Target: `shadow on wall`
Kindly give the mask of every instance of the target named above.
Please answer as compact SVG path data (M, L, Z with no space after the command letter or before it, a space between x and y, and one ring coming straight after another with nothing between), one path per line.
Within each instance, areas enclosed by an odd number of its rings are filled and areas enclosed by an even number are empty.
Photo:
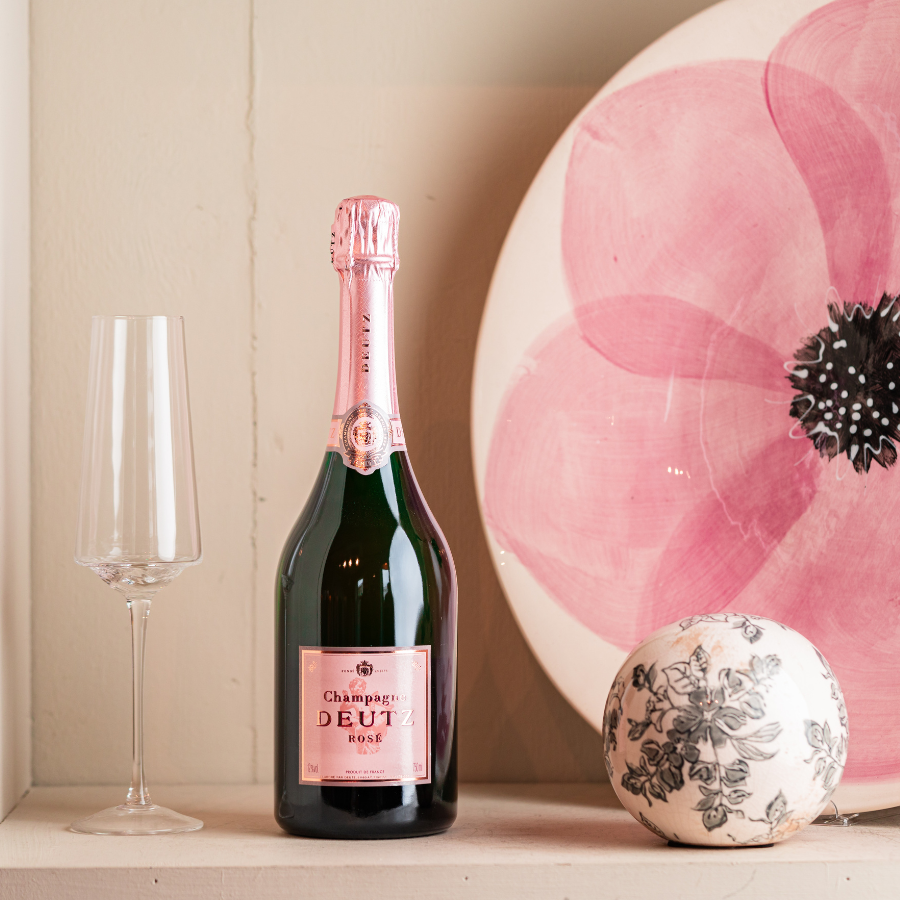
M530 91L503 109L506 127L494 130L492 145L479 147L483 160L476 177L466 184L467 197L453 199L453 223L443 223L449 236L427 282L430 294L415 298L429 310L422 333L416 343L415 388L401 391L406 406L416 405L408 420L417 474L454 551L459 574L460 776L465 781L597 780L604 777L601 738L561 697L531 657L494 573L478 512L470 445L470 394L477 335L495 261L520 200L559 134L594 92L593 87Z
M417 339L401 350L412 384L400 386L404 415L418 478L450 542L458 568L460 593L460 776L465 781L604 780L601 738L561 697L532 658L511 613L493 569L478 512L470 445L470 395L476 340L493 267L516 209L541 163L570 120L595 92L593 86L520 91L501 101L504 125L492 131L492 143L479 145L480 165L464 185L466 197L455 196L447 211L453 221L439 223L445 238L426 278L417 279L425 294L414 297L428 312ZM428 202L440 204L439 196Z
M471 457L470 398L476 340L495 262L516 210L549 150L575 115L628 58L679 21L710 3L673 4L665 11L650 9L653 3L619 4L599 44L609 45L610 32L628 36L612 54L568 62L570 73L598 73L597 83L550 87L510 88L508 96L498 102L496 114L504 119L477 143L478 161L447 208L452 221L440 221L445 237L415 300L428 310L420 335L402 354L417 357L407 371L415 381L400 390L418 478L451 544L459 572L460 778L466 781L606 781L600 735L564 700L534 660L514 620L492 566L479 515ZM589 41L582 36L571 45L587 58ZM605 695L609 685L599 683L595 689ZM440 195L428 200L440 205Z

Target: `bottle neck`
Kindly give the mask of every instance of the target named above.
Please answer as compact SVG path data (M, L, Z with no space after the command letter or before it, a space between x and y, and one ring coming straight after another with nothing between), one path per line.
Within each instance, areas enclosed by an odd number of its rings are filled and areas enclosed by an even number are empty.
M361 263L348 270L340 272L340 339L338 375L333 416L340 417L362 402L368 402L390 416L399 416L394 359L393 328L393 272L390 268Z
M341 316L338 378L328 448L339 452L347 466L368 475L383 465L393 451L406 449L398 405L394 362L392 268L360 261L348 270L339 271Z

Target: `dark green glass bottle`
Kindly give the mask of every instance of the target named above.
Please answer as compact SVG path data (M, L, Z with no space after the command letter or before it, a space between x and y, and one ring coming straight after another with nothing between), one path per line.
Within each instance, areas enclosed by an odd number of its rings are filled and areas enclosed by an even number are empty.
M408 460L398 410L393 360L392 281L397 265L397 206L373 196L347 199L337 208L331 254L341 281L341 326L338 386L328 448L314 488L284 547L276 586L276 818L280 826L294 835L340 838L385 838L432 834L449 828L456 816L456 578L450 550L421 493Z

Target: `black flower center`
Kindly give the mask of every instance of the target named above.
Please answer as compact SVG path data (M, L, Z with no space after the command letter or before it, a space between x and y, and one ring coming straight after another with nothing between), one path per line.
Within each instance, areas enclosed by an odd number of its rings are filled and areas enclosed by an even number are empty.
M789 381L798 394L791 401L790 415L799 420L800 426L822 456L832 459L842 453L847 455L858 473L867 472L873 460L886 468L897 461L896 441L900 427L900 295L891 297L885 293L876 308L830 304L828 326L806 339L795 354Z

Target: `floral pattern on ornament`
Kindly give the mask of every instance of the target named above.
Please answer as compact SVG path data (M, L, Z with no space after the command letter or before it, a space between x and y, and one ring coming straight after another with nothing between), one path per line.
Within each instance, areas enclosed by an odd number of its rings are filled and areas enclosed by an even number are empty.
M740 630L743 637L751 644L756 642L762 638L765 629L756 623L763 621L762 617L749 615L726 613L697 614L684 620L680 623L681 630L685 630L701 623L729 623L735 628Z
M831 666L820 652L815 651L823 667L823 677L830 682L831 696L836 702L838 710L838 727L834 732L829 722L820 723L809 719L804 721L806 739L813 751L806 762L814 765L814 780L820 780L829 797L841 779L847 757L849 742L849 721L841 692Z
M614 768L610 754L618 748L618 729L623 716L622 700L625 689L625 682L621 677L617 677L608 698L604 713L603 727L604 745L604 754L606 766L610 781L614 780Z
M751 817L750 821L762 823L767 826L766 830L748 839L741 840L730 834L728 835L736 844L745 845L766 845L782 839L792 833L800 830L804 822L795 818L794 810L788 810L787 801L783 791L780 791L766 807L764 817L760 818Z
M805 761L809 763L815 762L814 777L817 781L820 777L823 788L830 793L836 787L843 770L843 762L846 758L847 745L845 737L833 734L828 722L820 724L812 720L805 720L805 728L806 738L813 750L813 754Z
M835 674L831 666L819 650L815 648L815 652L823 668L822 677L829 682L831 698L836 702L838 710L838 716L841 735L845 745L849 739L849 720L847 710L844 699Z
M650 807L654 801L668 802L668 795L685 787L685 778L698 783L701 798L695 808L708 832L725 825L730 816L745 818L740 805L751 796L751 764L773 758L778 750L768 748L783 730L777 721L755 728L753 722L766 716L765 695L773 679L782 671L778 656L752 656L745 668L720 668L717 680L711 677L711 657L702 645L698 645L688 660L669 665L658 674L656 664L635 666L632 673L632 689L649 694L643 720L628 719L628 740L640 743L640 756L636 765L626 761L627 771L621 775L621 785L634 795L643 796ZM650 728L666 740L644 739ZM606 710L616 710L615 689ZM621 716L621 694L618 707Z
M663 830L650 820L640 811L640 822L649 830L664 840L670 840L670 839Z

